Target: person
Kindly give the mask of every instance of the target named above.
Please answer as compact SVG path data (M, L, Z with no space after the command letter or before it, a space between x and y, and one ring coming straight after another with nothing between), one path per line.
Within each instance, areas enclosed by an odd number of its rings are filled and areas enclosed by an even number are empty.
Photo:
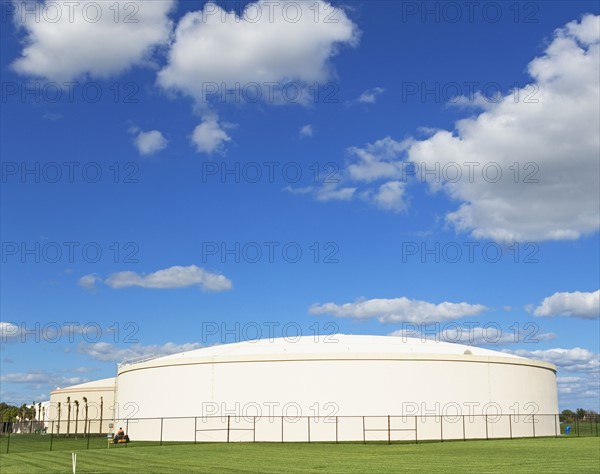
M117 444L120 439L127 439L127 437L122 427L121 426L115 435L113 441L114 444Z

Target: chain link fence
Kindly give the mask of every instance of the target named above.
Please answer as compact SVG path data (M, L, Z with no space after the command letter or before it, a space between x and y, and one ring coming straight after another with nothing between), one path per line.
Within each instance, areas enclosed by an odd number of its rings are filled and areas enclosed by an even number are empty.
M570 436L568 437L599 436L599 415L571 416L552 414L497 414L486 415L347 416L295 417L274 416L248 417L232 415L220 416L145 418L129 418L108 422L104 420L84 420L74 424L65 420L44 422L32 421L2 423L0 437L0 453L10 453L55 450L105 449L141 446L212 442L325 442L400 443L441 442L453 440L502 439ZM115 433L122 427L131 442L115 442Z

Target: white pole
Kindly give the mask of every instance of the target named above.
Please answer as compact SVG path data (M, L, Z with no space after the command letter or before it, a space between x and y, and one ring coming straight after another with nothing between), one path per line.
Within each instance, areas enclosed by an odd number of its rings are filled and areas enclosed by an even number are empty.
M73 474L77 473L76 472L77 453L72 453L72 468Z

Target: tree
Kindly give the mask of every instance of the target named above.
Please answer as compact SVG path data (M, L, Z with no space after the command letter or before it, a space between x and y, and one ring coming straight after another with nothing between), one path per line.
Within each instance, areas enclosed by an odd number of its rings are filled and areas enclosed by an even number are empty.
M70 397L67 397L68 418L67 425L67 436L69 436L70 432L70 422L71 410Z
M0 421L7 422L14 421L19 413L19 409L15 406L7 404L3 402L0 405Z
M560 420L563 422L568 423L573 423L574 420L576 416L576 413L571 410L567 409L566 409L561 412Z
M103 414L103 398L101 395L100 400L100 421L99 434L103 433L102 432Z
M76 412L75 429L75 435L77 438L78 430L78 424L79 406L79 402L80 401L76 400L74 402L76 408Z
M84 405L85 403L84 410L85 414L84 431L84 435L87 435L88 427L88 399L85 397L83 397Z
M60 430L61 412L61 402L58 402L57 405L58 416L57 417L58 422L57 427L57 435L60 434Z

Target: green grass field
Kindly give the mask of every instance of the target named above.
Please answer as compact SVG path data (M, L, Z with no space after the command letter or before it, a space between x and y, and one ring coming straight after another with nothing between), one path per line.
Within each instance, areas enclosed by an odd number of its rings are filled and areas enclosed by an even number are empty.
M388 445L384 444L366 444L246 443L155 446L121 447L108 449L77 450L77 473L126 472L163 473L167 472L224 473L362 473L366 472L473 473L563 473L567 472L598 473L600 469L600 438L564 438L551 438L501 440ZM1 473L71 472L71 451L62 451L0 454Z

